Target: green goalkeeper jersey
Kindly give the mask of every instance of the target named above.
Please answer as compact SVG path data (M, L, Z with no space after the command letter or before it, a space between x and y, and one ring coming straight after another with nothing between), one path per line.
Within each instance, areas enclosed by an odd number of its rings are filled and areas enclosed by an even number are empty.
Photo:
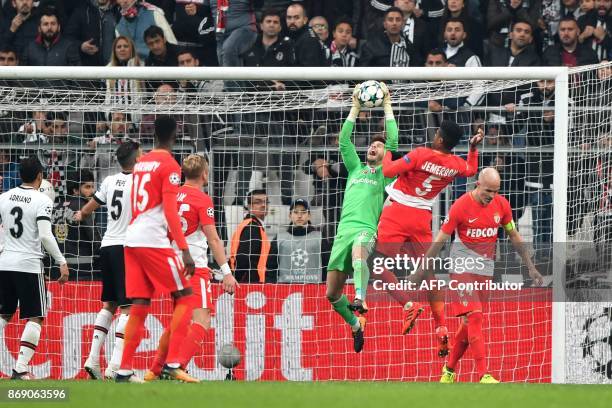
M339 145L342 158L348 173L347 183L344 195L342 210L337 235L349 230L371 230L376 231L377 226L384 202L384 189L394 178L385 178L382 172L382 165L372 168L366 164L362 163L351 140L354 124L355 123L347 119L344 123L339 138ZM386 139L385 148L389 151L396 151L398 146L398 128L395 119L386 119Z

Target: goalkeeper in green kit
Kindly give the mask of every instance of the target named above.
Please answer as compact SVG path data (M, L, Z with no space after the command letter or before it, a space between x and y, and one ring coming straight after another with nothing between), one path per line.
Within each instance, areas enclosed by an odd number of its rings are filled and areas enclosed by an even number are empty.
M383 176L381 164L386 151L396 151L398 143L398 128L395 120L387 87L382 83L384 94L384 103L386 138L376 137L370 141L365 164L361 162L351 139L353 128L360 109L360 105L357 96L358 84L352 96L353 105L340 133L339 146L343 162L348 172L348 177L343 202L341 216L328 265L326 296L333 308L351 328L354 341L354 350L358 353L363 349L366 306L365 300L369 277L367 259L375 243L378 221L383 207L385 186L394 180ZM343 291L346 280L352 271L356 294L354 301L350 303ZM359 312L359 317L355 316L354 311Z

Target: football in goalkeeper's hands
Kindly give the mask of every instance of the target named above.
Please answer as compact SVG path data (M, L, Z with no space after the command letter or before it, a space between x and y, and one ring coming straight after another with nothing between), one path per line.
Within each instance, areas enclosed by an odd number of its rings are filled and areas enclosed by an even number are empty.
M359 85L357 97L362 107L369 108L379 107L383 104L383 100L385 95L385 92L379 81L369 80L364 82Z
M222 347L219 352L218 361L223 367L230 369L236 367L240 363L241 357L240 351L233 345L228 343L223 346Z

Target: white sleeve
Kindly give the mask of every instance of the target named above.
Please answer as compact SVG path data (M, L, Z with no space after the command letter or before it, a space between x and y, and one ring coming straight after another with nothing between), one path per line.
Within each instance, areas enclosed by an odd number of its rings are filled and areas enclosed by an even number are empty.
M108 181L110 176L107 176L103 181L98 190L94 195L94 198L97 203L101 205L106 205L108 188Z
M176 45L177 41L172 29L167 21L163 12L163 10L159 9L155 9L153 12L154 16L154 20L157 26L163 30L165 39L169 43Z
M66 263L65 259L59 248L54 236L53 237L51 226L51 222L46 219L38 219L37 224L42 244L47 252L53 257L57 264L61 265Z

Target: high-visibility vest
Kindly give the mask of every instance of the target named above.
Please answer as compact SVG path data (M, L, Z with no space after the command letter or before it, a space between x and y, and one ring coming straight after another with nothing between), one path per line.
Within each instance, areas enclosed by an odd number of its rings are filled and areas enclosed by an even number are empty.
M260 283L265 283L265 278L267 261L270 251L271 245L264 228L261 224L258 224L261 236L261 251L257 266L257 270ZM254 218L248 217L243 220L238 226L232 237L230 248L230 266L232 270L236 270L236 257L240 242L240 238L243 230L251 223L254 222Z

